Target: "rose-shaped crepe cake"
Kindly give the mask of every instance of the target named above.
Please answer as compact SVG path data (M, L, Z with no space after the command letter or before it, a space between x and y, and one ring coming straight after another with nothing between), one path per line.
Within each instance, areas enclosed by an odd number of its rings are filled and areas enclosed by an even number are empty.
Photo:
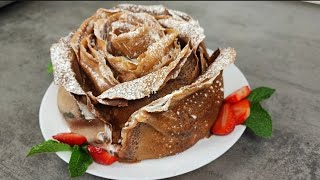
M205 48L203 30L195 20L185 13L168 9L162 6L144 6L123 4L111 9L99 9L95 14L84 21L78 29L62 39L51 47L51 56L54 72L54 82L60 86L58 97L58 106L65 119L82 127L80 133L86 135L90 143L102 147L119 158L120 161L131 162L153 158L158 158L179 153L189 148L199 140L210 135L210 129L216 118L224 97L222 71L225 67L234 62L236 53L232 48L216 50L210 57Z

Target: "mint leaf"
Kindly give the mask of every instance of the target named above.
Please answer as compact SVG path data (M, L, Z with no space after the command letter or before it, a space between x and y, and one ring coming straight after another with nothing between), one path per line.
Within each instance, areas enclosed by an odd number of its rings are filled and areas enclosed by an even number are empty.
M73 149L69 163L69 167L68 165L70 177L76 177L84 175L86 171L90 164L92 164L93 161L90 155L88 154L76 145L72 147L74 148Z
M53 66L51 62L47 65L47 71L49 74L53 73Z
M261 137L271 137L272 133L272 123L271 118L267 111L264 110L259 103L251 103L250 115L248 119L243 123L257 135Z
M30 156L41 153L50 152L67 151L72 151L72 148L67 144L66 144L51 140L48 140L31 148L31 149L27 155L27 157Z
M252 91L251 92L248 98L248 100L252 103L260 102L261 101L269 98L275 91L276 90L271 88L265 87L259 87L257 88Z

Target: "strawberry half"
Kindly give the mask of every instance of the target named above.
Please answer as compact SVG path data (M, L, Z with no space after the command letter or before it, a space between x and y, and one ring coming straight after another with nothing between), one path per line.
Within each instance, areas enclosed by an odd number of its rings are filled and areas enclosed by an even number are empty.
M249 87L250 86L243 86L243 87L234 92L228 96L225 100L225 102L231 103L235 103L240 101L241 100L245 98L249 95L251 91Z
M212 134L221 135L226 135L230 133L234 130L236 124L235 120L235 116L230 104L228 103L224 103L220 111L217 119L211 129Z
M231 107L234 113L236 121L236 125L242 124L249 116L250 114L250 102L246 99L244 99L236 103L231 105Z
M60 133L56 135L53 136L53 139L55 139L59 141L60 142L68 144L72 146L77 145L81 145L87 142L87 138L82 135L70 132L71 133Z
M90 154L94 161L100 164L107 165L109 165L116 161L117 161L117 159L116 157L111 155L107 152L101 148L90 145L88 145L88 150Z

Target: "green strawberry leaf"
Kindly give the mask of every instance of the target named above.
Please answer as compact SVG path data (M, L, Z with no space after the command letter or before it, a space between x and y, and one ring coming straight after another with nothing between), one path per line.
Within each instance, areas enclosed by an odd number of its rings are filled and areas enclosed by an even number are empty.
M37 154L41 153L50 152L67 151L72 151L72 148L67 144L66 144L51 140L48 140L31 148L31 149L27 155L27 157Z
M69 163L68 170L69 168L69 173L71 178L80 176L84 175L87 169L93 162L93 161L90 155L76 145L72 147L74 148L73 149Z
M263 137L271 137L272 133L272 123L271 118L267 111L263 109L259 103L251 103L251 110L249 118L245 121L244 125L245 125L251 130L258 136Z
M252 103L260 102L261 101L269 98L275 91L276 90L271 88L265 87L259 87L251 91L250 96L249 94L248 100Z
M48 74L54 73L53 72L53 66L51 62L47 65L47 70Z

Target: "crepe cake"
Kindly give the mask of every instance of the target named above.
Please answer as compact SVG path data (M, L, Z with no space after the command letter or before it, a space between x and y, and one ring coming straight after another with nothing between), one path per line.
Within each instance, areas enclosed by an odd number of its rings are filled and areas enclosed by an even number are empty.
M132 162L169 156L184 151L202 139L210 136L210 129L216 119L224 98L222 71L225 67L234 62L236 54L234 48L218 49L212 55L208 55L204 41L203 30L196 21L186 14L182 12L171 10L163 6L147 6L123 4L111 9L100 9L83 23L77 31L69 34L51 47L51 57L53 65L55 83L59 85L58 98L58 107L73 132L85 135L90 143L103 148L112 154L118 157L120 162ZM154 38L159 40L147 40L136 39L148 44L147 48L135 48L134 44L130 45L131 40L125 47L114 38L133 33L139 33L139 28L142 26L154 35L150 36L144 34L145 38ZM114 35L114 26L120 27L125 26L130 28ZM155 26L157 31L150 28ZM112 47L118 43L119 47ZM138 20L145 17L144 21ZM147 65L138 64L142 62ZM132 28L132 24L137 26Z

